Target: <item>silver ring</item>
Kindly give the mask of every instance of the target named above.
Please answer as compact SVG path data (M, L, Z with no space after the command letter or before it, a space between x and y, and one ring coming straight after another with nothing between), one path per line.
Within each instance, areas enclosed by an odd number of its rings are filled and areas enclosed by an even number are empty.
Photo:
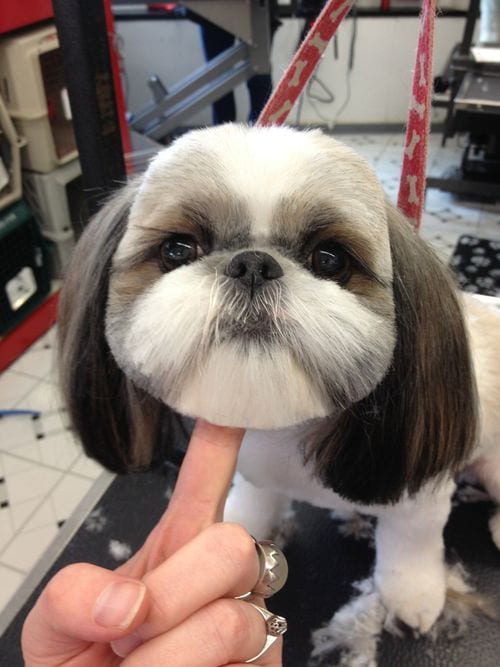
M254 540L259 559L259 578L253 589L249 592L236 598L244 600L253 595L255 595L265 598L269 598L281 589L285 585L288 575L288 566L286 558L278 546L270 541L258 541L253 538Z
M263 655L275 642L275 641L287 631L287 622L285 618L274 614L268 610L254 604L255 603L247 602L259 612L264 619L266 626L266 639L263 647L259 653L252 658L245 661L245 664L253 663Z

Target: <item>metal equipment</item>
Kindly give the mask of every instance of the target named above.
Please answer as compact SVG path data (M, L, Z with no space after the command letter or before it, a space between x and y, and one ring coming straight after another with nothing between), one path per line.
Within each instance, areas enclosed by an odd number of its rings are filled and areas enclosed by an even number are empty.
M131 116L129 122L131 129L141 133L154 140L161 140L191 115L222 97L255 74L268 73L270 68L269 59L271 38L270 31L269 0L187 0L180 3L198 16L211 22L234 35L238 39L234 45L167 90L158 77L149 83L153 93L153 100Z
M491 200L500 199L500 44L487 43L472 47L472 40L475 26L479 13L480 0L471 0L462 41L452 53L446 73L434 80L435 96L433 106L448 108L442 142L458 133L463 133L468 137L461 164L441 176L427 178L427 186L455 193Z

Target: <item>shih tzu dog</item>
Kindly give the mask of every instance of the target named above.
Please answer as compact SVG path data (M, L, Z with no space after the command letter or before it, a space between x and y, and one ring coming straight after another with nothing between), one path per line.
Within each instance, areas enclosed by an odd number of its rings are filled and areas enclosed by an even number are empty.
M437 619L445 603L445 564L442 532L449 513L455 473L470 464L494 499L500 503L500 342L497 316L472 299L462 299L445 267L386 198L373 170L351 149L320 132L226 125L189 133L158 154L144 174L122 189L89 225L76 250L65 282L60 309L62 383L73 424L88 453L110 469L121 471L148 466L157 445L178 415L204 418L214 423L247 428L236 483L228 503L228 516L244 523L256 537L266 536L290 497L326 508L355 509L377 518L374 581L387 610L416 630L426 633ZM491 518L492 537L500 548L500 511Z

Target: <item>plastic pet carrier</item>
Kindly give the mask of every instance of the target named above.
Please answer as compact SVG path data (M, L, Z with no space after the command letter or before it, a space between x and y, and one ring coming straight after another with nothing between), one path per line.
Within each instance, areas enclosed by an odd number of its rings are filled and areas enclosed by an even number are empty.
M62 60L56 29L52 24L41 28L24 30L12 36L0 39L0 91L8 111L20 135L26 139L27 143L21 154L23 167L40 172L48 172L76 157L77 151L67 90L65 84Z
M0 335L3 335L22 321L48 294L50 287L47 251L36 221L26 203L22 200L0 213Z
M20 150L25 141L19 137L4 105L0 95L0 210L21 198L21 173Z

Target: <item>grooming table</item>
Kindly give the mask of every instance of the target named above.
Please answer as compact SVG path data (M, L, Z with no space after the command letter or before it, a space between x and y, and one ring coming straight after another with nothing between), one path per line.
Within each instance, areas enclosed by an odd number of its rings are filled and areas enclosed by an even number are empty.
M111 553L119 554L128 545L133 551L139 547L162 513L167 502L166 494L174 483L175 473L171 467L154 472L117 477L105 473L97 483L97 498L85 498L79 510L61 529L61 533L39 568L32 576L11 606L11 611L20 608L11 620L0 616L0 632L3 624L6 630L0 640L0 667L19 667L23 665L19 646L22 623L44 585L57 570L70 563L84 561L111 568L121 564ZM353 595L352 583L368 576L372 567L374 554L368 540L342 536L339 530L339 524L331 519L328 512L300 504L297 508L297 528L285 549L290 569L290 578L284 589L269 601L269 608L288 617L289 629L285 637L285 667L328 666L339 664L332 654L320 662L309 662L311 632L329 620L335 611L347 602ZM413 637L409 632L399 638L383 634L378 653L378 667L497 667L500 650L500 623L479 615L473 618L465 629L453 627L433 640ZM487 523L491 507L486 501L456 505L445 532L448 561L461 561L471 576L471 582L477 590L498 604L500 597L500 556L490 539Z

